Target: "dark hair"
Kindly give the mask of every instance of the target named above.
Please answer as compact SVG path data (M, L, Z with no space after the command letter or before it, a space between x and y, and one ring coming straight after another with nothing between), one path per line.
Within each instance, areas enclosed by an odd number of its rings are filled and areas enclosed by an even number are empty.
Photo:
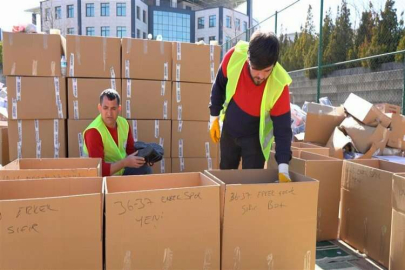
M260 30L253 33L250 40L248 52L250 62L254 68L260 70L264 69L273 65L278 61L279 53L279 42L277 38L273 33L269 32L261 32Z
M120 96L118 92L116 90L112 89L107 89L103 91L100 96L100 104L101 106L104 97L107 97L108 99L108 100L112 101L116 99L117 99L118 105L120 105Z

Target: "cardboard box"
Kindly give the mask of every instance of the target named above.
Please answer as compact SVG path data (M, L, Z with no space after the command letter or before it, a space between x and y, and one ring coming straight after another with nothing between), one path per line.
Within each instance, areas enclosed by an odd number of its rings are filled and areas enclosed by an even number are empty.
M143 39L123 38L122 41L122 77L124 78L152 80L171 80L171 71L172 49L172 43L168 42L149 40ZM146 66L145 63L149 63Z
M171 119L171 83L167 81L126 80L122 80L123 89L122 96L122 116L128 119L146 119L150 120L161 119Z
M369 102L363 99L352 93L351 93L344 103L344 107L347 112L361 122L366 125L375 127L379 124L386 128L390 125L391 119Z
M405 165L379 160L356 160L354 161L344 161L343 168L342 183L341 221L340 230L340 235L341 239L386 267L388 267L389 261L391 230L392 206L392 190L393 174L401 172L405 172Z
M212 85L210 84L184 83L185 82L173 82L172 87L172 119L182 121L180 120L203 121L209 121L210 115L208 105L210 102L211 89Z
M163 174L172 173L172 162L171 158L164 158L159 162L154 164L151 168L152 170L152 174Z
M217 72L219 68L220 60L221 47L214 45L201 45L189 43L174 42L172 45L172 81L203 83L213 83L215 80Z
M21 159L15 160L0 169L0 180L30 179L58 178L77 177L94 177L101 176L101 159L91 158L80 159L76 158L42 159L29 158L27 159Z
M9 104L8 105L8 113L9 119L29 120L38 119L66 119L67 115L66 104L67 104L66 93L66 80L62 77L7 77L7 92Z
M8 125L9 149L10 161L19 158L51 158L66 157L66 120L60 120L56 119L54 120L9 120Z
M396 105L384 103L374 105L378 108L376 109L378 109L384 113L390 113L397 114L401 114L401 107Z
M129 266L134 269L220 269L220 224L219 185L201 173L188 173L186 174L171 174L140 176L116 177L107 177L106 198L106 269L124 269Z
M326 156L329 156L329 149L325 147L322 147L318 145L312 143L296 142L292 142L291 145L291 150L293 150L304 151L318 154ZM276 143L273 143L272 147L272 151L275 151L276 147Z
M221 269L315 269L316 226L317 222L316 214L319 182L305 176L290 172L293 182L280 184L274 182L278 177L278 170L221 170L207 171L206 175L221 184L221 212L222 244Z
M101 37L89 36L67 35L66 40L67 48L66 60L67 58L67 76L78 78L84 77L91 78L121 78L121 39L119 38Z
M352 150L350 151L354 151L354 146L352 141L350 137L344 134L339 128L340 127L336 127L333 132L329 140L326 145L327 148L329 148L329 155L336 158L341 159L345 158L344 157L344 149L346 148Z
M10 162L9 155L9 148L8 129L8 123L4 121L0 121L0 152L1 150L0 157L0 163L3 167L4 166Z
M345 118L345 113L343 107L335 107L317 104L315 103L309 103L307 115L304 141L309 142L318 143L325 146L334 130Z
M75 178L35 180L0 181L0 206L2 219L0 225L1 234L0 243L0 269L102 269L103 265L102 247L103 235L103 178Z
M24 76L61 76L61 58L63 54L62 49L61 36L57 35L16 33L3 32L4 41L3 44L3 75L7 76L11 75Z
M171 153L171 120L128 120L130 127L132 130L135 141L139 141L147 143L156 143L160 145L164 148L164 157L170 157Z
M337 160L337 159L316 154L303 151L299 151L298 156L294 156L290 162L289 167L290 171L305 175L319 181L318 207L317 214L317 235L316 240L321 241L338 239L339 214L340 196L340 192L343 160Z
M172 121L172 157L209 157L213 158L217 157L218 151L218 144L213 143L210 137L209 130L208 122L194 121Z
M391 240L390 249L390 256L389 269L396 270L405 269L405 256L404 258L405 250L405 189L405 174L398 174L393 176L393 182L392 195L393 199L392 220Z
M392 117L391 128L391 132L389 136L388 142L388 146L395 148L402 149L400 150L405 150L405 118L403 115L397 114L393 114Z
M72 158L73 157L85 157L84 150L83 151L84 143L84 138L83 134L84 130L88 127L93 120L76 120L68 119L68 157Z
M376 128L363 125L352 117L348 117L341 123L340 127L344 130L347 135L349 135L353 142L355 147L359 152L364 154L369 151L373 144L383 141L385 141L384 148L388 140L390 133L388 129L383 127L382 125L378 125ZM383 149L381 149L382 154Z
M68 78L68 97L69 115L69 119L74 119L78 120L85 119L94 119L99 115L98 106L100 102L100 96L103 91L110 88L116 90L119 94L122 97L121 84L121 80L116 80L116 83L112 83L112 79L92 79L72 78ZM122 99L121 97L121 105L122 103Z
M172 158L172 173L193 172L203 172L207 170L219 169L217 158Z

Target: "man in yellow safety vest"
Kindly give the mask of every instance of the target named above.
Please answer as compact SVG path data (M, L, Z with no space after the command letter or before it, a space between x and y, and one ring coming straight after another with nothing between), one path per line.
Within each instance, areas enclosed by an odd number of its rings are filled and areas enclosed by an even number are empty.
M279 52L279 43L277 37L270 33L256 31L252 36L249 43L240 40L236 46L229 50L224 57L212 88L210 107L210 132L213 142L220 142L221 157L220 164L220 169L237 169L242 158L242 169L254 169L263 168L265 162L269 159L272 143L276 141L276 158L278 165L280 182L287 182L291 181L288 171L288 165L291 158L291 143L292 137L289 92L289 86L292 81L289 75L278 62ZM223 121L222 135L220 129L219 120Z

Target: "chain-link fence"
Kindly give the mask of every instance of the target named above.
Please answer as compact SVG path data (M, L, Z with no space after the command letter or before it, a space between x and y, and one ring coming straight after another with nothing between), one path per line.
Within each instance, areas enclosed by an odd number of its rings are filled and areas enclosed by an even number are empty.
M321 97L327 96L335 106L342 103L350 93L354 93L373 103L389 103L401 106L405 97L404 83L405 79L405 30L404 21L405 1L377 0L370 2L366 0L356 0L328 1L320 0L297 0L276 11L265 19L241 35L248 39L255 29L259 29L276 33L279 38L281 46L279 61L290 74L293 80L290 90L293 94L293 102L301 106L306 101L317 101ZM234 37L223 44L223 48L228 49L236 44L240 37ZM253 6L253 16L255 13L255 6ZM306 16L301 15L306 11Z

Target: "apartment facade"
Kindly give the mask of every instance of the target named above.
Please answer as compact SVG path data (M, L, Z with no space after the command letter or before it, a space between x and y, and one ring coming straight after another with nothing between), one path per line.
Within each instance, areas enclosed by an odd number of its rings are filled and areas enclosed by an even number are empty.
M202 40L207 44L214 40L221 44L242 33L249 28L249 19L247 15L222 6L212 6L208 8L203 8L195 1L159 0L125 0L107 1L85 0L49 0L41 2L40 8L41 12L41 30L47 32L53 27L61 30L62 35L72 34L77 35L123 37L141 38L146 39L150 33L154 39L161 37L166 41L196 42ZM238 39L247 39L243 36Z

